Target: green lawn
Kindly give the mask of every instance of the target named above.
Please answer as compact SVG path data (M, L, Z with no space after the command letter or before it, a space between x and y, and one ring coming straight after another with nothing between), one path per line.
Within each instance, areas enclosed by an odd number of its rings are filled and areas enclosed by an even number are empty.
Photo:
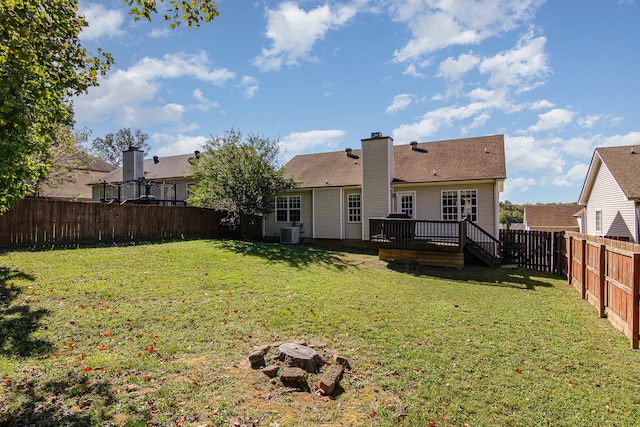
M272 244L204 240L130 246L30 252L0 253L0 425L79 426L87 425L282 426L430 426L631 426L640 424L640 351L630 349L628 340L560 278L524 270L501 270L478 267L456 270L420 267L414 270L378 261L376 254ZM347 356L353 368L344 375L339 392L329 400L311 393L291 392L248 365L247 356L255 345L300 339L323 343Z

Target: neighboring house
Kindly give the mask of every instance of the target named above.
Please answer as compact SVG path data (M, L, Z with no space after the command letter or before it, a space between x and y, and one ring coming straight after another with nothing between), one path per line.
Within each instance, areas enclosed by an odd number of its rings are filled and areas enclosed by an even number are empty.
M601 236L636 242L640 242L640 146L621 146L613 147L596 148L579 198L579 204L585 206L584 221L582 232L590 235Z
M403 213L415 219L440 220L459 220L468 218L497 239L499 226L499 197L506 175L504 149L504 137L500 135L434 142L394 145L392 138L373 132L370 138L361 140L361 148L342 151L294 156L284 167L286 176L295 178L299 183L298 188L276 196L274 213L265 217L263 233L266 239L281 236L282 228L300 225L303 238L347 240L369 240L370 218L383 218L392 213Z
M71 172L72 176L71 182L66 182L51 186L44 182L38 192L38 197L44 197L64 199L78 201L92 201L92 190L88 185L103 178L118 167L96 157L88 156Z
M93 201L128 203L149 203L167 205L184 205L188 196L189 187L195 185L195 181L190 175L190 162L194 161L199 152L192 154L163 157L154 156L150 159L144 159L144 153L135 147L131 147L123 153L123 166L96 180L91 183Z
M524 215L523 219L524 225L524 229L530 231L548 231L552 232L567 231L571 231L580 232L580 225L579 221L584 208L578 205L526 205L524 208Z

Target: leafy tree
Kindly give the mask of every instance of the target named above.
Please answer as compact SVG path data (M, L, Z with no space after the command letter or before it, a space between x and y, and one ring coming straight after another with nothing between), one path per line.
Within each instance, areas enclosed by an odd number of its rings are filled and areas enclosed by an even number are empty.
M180 25L183 21L187 23L188 28L199 28L200 22L209 22L219 15L215 1L208 0L184 0L180 1L158 0L122 0L130 7L130 11L136 21L142 19L151 20L151 14L157 13L156 7L158 3L165 5L170 4L170 7L163 16L163 19L170 22L170 27L174 28Z
M112 56L98 49L95 55L89 53L81 44L78 36L87 23L78 13L77 0L2 0L0 7L0 215L25 195L33 191L32 184L41 180L47 175L48 162L41 160L47 158L49 147L53 144L56 126L60 124L71 125L73 118L71 97L85 93L89 87L97 85L98 76L106 73L113 61ZM163 17L173 29L184 21L190 28L212 20L218 15L215 2L208 0L124 0L135 20L144 19L151 20L151 13L157 13L156 6L161 3L169 8Z
M34 194L38 195L43 186L51 188L57 188L69 183L75 183L78 171L84 169L89 162L93 160L91 156L84 151L83 147L87 140L90 133L88 129L74 130L68 126L60 125L55 129L53 145L49 148L46 159L40 159L41 162L46 162L48 167L48 174L37 181L32 183Z
M213 208L226 212L224 222L239 229L243 238L248 238L252 227L260 217L273 211L275 194L293 188L297 185L293 179L285 178L277 160L279 149L278 141L265 138L252 133L245 139L241 133L231 129L225 136L213 138L206 143L204 150L192 165L192 172L199 182L192 190L189 200L193 205Z
M32 190L30 183L42 179L47 173L48 163L40 160L47 158L49 148L53 143L57 124L71 124L72 114L70 97L86 92L89 87L97 84L98 75L106 73L112 61L111 56L100 51L93 57L81 46L78 35L87 24L83 17L77 15L77 0L3 0L0 4L0 113L0 214Z
M150 148L148 141L149 135L137 129L133 132L128 128L124 128L115 133L109 133L103 138L97 138L93 140L91 150L92 154L112 164L121 166L122 162L122 153L130 147L135 147L146 153Z
M524 215L524 206L512 204L510 201L508 200L500 202L500 212L499 219L500 223L505 224L509 229L511 224L516 223L522 223Z

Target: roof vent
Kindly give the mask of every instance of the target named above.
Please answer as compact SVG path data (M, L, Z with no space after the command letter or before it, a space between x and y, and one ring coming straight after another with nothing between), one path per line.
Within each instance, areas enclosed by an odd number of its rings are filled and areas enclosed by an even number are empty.
M634 147L631 147L630 152L630 154L636 154L635 149L634 151Z
M200 151L196 150L197 151L194 151L195 156L198 160L200 157Z
M159 162L159 157L157 156L153 156L153 158L154 164L158 164Z
M346 148L345 151L346 151L346 155L349 157L353 156L352 155L352 149L350 148Z
M382 133L380 132L372 132L371 135L371 139L378 138L382 138Z
M437 175L436 172L435 168L432 172L432 175L435 176Z
M411 148L413 151L417 151L418 150L417 145L418 144L417 141L411 141L410 144Z
M487 146L486 148L485 146L484 151L485 154L489 153L489 150Z

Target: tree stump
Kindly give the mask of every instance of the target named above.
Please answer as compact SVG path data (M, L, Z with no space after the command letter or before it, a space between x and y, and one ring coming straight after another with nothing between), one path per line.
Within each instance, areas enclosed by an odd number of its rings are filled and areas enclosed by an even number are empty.
M293 367L297 367L303 369L309 373L317 373L319 369L323 364L323 360L316 351L308 347L302 345L291 343L285 343L279 346L279 360Z

